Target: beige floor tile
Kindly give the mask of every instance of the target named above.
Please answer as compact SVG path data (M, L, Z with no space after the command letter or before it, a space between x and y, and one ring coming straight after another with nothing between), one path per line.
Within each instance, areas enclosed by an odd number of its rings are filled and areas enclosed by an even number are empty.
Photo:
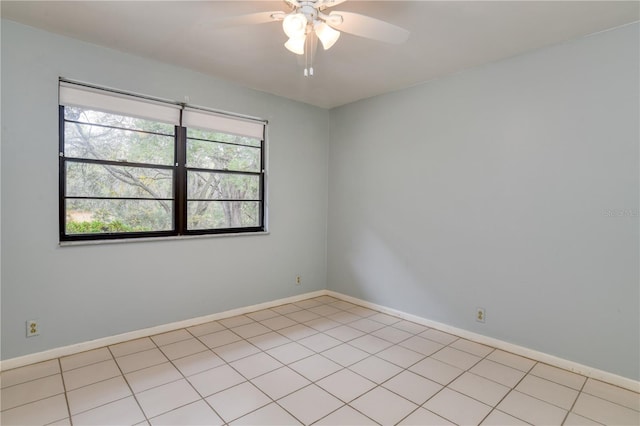
M378 313L377 311L360 306L356 305L356 306L350 309L348 309L348 313L349 312L364 318L369 317Z
M576 414L572 412L570 412L562 426L588 426L592 425L596 426L602 424L595 421L582 416Z
M255 321L262 321L271 318L279 316L280 314L270 309L264 309L264 310L253 312L245 315L248 317L254 320Z
M451 383L448 387L461 393L493 407L510 391L510 388L490 380L468 372L466 372Z
M174 365L187 377L213 368L223 365L224 361L211 351L205 351L199 353L178 359L173 361Z
M264 320L260 321L262 325L267 327L272 330L279 330L296 325L297 322L283 315L279 315L279 316Z
M445 388L428 401L423 407L457 424L466 425L475 425L480 423L487 415L492 410L489 406L452 390Z
M257 353L233 362L230 365L246 378L251 379L266 373L282 367L284 365L264 352Z
M312 384L285 397L278 401L279 405L305 424L310 424L341 407L343 404L340 400L331 395L319 387Z
M60 373L61 372L59 363L57 359L33 364L22 367L0 372L0 383L2 388L19 384Z
M343 344L323 352L322 355L325 356L343 366L349 366L353 364L370 356L370 354L366 352L347 344Z
M49 423L45 426L72 426L71 422L68 417L63 419Z
M339 322L343 324L349 324L360 319L361 319L361 317L346 311L344 311L329 316L328 319L329 318L337 322Z
M349 341L364 335L365 333L359 330L357 330L347 325L342 325L335 328L325 331L325 334L329 335L343 342Z
M224 330L215 332L201 336L198 339L208 347L214 349L221 346L240 341L242 340L242 338L229 330Z
M232 328L247 324L254 322L252 319L247 316L241 315L224 319L217 321L226 327L228 328Z
M317 382L318 385L331 394L348 403L377 386L375 383L347 369L343 369Z
M279 333L290 339L294 340L298 340L318 333L318 331L310 327L308 327L302 324L296 324L296 325L278 330Z
M67 393L67 398L72 416L114 401L130 396L131 392L123 377L119 376L114 378L103 381L74 390Z
M433 329L429 329L419 334L419 336L439 343L443 345L448 345L454 342L459 339L458 337L438 330Z
M424 355L428 356L436 352L444 347L443 345L434 341L418 336L413 337L399 343L400 346L404 347Z
M1 409L6 410L0 413L0 424L9 426L12 425L44 425L68 418L68 412L66 400L64 394L60 394L48 398L14 408L8 410L3 404Z
M283 367L258 377L252 380L252 383L262 391L273 399L276 400L294 392L310 384L311 382L296 372L287 367Z
M498 363L485 359L476 364L472 369L468 370L473 373L509 387L515 386L522 378L526 373Z
M443 388L443 386L439 384L409 371L404 371L382 384L386 389L390 390L419 405L423 404L430 398Z
M454 425L454 424L430 411L423 408L419 408L412 413L400 422L399 425L406 426L435 426Z
M381 424L385 425L397 423L419 407L417 405L381 387L378 387L363 395L350 403L351 406Z
M246 339L270 332L271 329L257 322L255 322L232 328L231 330L243 338Z
M350 366L349 369L374 382L380 384L401 372L401 368L389 362L373 356L372 356Z
M484 420L481 424L484 426L506 426L529 425L529 423L523 421L510 415L505 413L498 410L493 410Z
M481 358L466 352L450 347L446 347L430 356L433 358L453 366L466 370L472 367L479 362Z
M515 389L521 392L557 406L566 410L570 410L578 395L578 391L532 375L527 375L517 386Z
M4 388L0 392L0 399L2 410L6 410L53 396L59 394L64 393L62 378L60 374L53 375L33 380L23 383Z
M152 366L167 362L168 360L164 354L158 348L135 353L121 357L115 359L123 373L127 373Z
M421 360L426 357L425 356L409 349L396 345L394 345L382 351L377 353L376 356L404 368L407 368Z
M379 424L375 422L361 413L348 406L344 406L315 423L314 426L338 426L336 425L345 426L356 426L377 425Z
M323 305L321 306L314 307L308 309L309 311L322 316L328 316L339 312L342 310L327 305Z
M210 396L206 400L220 416L225 422L230 422L272 402L270 398L249 382L246 382Z
M189 339L194 337L187 330L183 329L173 331L152 336L151 338L158 346L162 346Z
M183 379L156 387L137 394L136 397L147 418L151 418L201 399L198 394L189 384L186 380Z
M276 347L267 351L267 353L274 357L279 361L284 364L288 364L310 356L314 354L313 351L297 343L294 342Z
M365 333L370 333L385 327L385 325L381 323L365 318L360 319L353 322L349 323L349 326Z
M225 423L204 400L199 400L150 419L151 426L190 426L194 425L211 426L223 425Z
M154 387L178 380L183 379L182 375L171 363L167 362L162 364L139 370L126 374L125 377L134 393L138 393Z
M320 317L320 315L314 313L307 310L300 310L302 311L297 311L286 315L288 318L299 323L302 323L316 319Z
M79 425L134 425L145 420L145 417L137 403L133 397L128 397L123 399L109 403L73 416L72 419L74 424Z
M307 299L296 302L294 302L294 304L304 309L308 309L319 306L323 305L324 304L320 301L312 299Z
M409 368L409 370L426 378L446 386L448 384L464 372L464 370L454 367L431 358L426 358Z
M222 346L217 347L213 350L218 356L227 362L231 362L259 352L261 350L246 341L242 340L237 342Z
M374 331L372 335L385 340L394 344L398 343L414 336L413 334L396 328L392 326L390 326Z
M399 322L392 324L392 327L408 332L414 335L419 334L428 330L428 327L412 322L404 320L399 321Z
M212 321L214 322L209 322L201 324L187 328L187 330L194 336L198 337L202 336L216 332L225 330L226 329L223 325L216 321Z
M356 307L356 305L352 304L352 303L341 300L337 300L336 302L333 302L328 305L342 310L348 310Z
M339 340L322 333L318 333L305 338L303 338L298 340L298 343L316 352L322 352L333 347L334 347L339 345L343 343Z
M589 378L581 391L589 394L632 409L640 412L640 394L609 384L593 379Z
M272 403L240 418L230 423L231 425L246 426L254 426L258 425L267 426L289 426L300 425L302 424L277 404Z
M502 350L497 349L486 358L488 359L513 368L523 371L528 372L536 363L535 361L530 359L513 354Z
M450 347L464 351L480 357L484 357L491 353L494 349L494 348L464 339L459 339L454 342L450 344Z
M532 424L549 425L560 425L568 412L558 407L516 391L512 391L496 406L499 410Z
M333 373L342 369L343 367L336 363L321 355L317 355L317 354L290 364L288 366L306 378L312 381L316 381Z
M284 315L297 311L301 310L303 309L293 304L284 304L286 305L281 305L270 309L282 315Z
M386 325L391 325L400 322L402 319L394 316L383 313L378 312L368 317L368 319L376 321Z
M160 347L160 349L170 360L174 360L201 352L210 350L203 344L195 338L191 338L185 340L165 345Z
M66 371L63 374L65 389L69 391L104 380L122 375L116 363L113 359L109 360L100 362L75 369Z
M248 341L262 350L266 351L275 347L283 345L291 342L291 340L285 337L278 333L274 332L270 332L265 334L248 339Z
M305 325L318 331L322 332L341 326L342 324L327 318L320 317L322 318L315 319L304 323Z
M188 377L188 380L201 396L202 394L203 398L246 381L246 379L228 365L223 365Z
M112 353L114 357L119 357L147 350L156 348L156 344L149 338L147 337L145 338L137 339L121 343L114 345L108 347Z
M110 351L106 347L84 352L83 352L69 356L60 358L62 369L64 371L85 366L91 364L111 359L113 358Z
M603 424L612 425L640 425L640 412L628 408L594 396L582 392L579 396L572 411L579 415Z
M539 377L540 377L577 390L581 389L586 380L586 377L558 368L544 364L538 362L529 373Z
M371 334L367 334L353 340L348 343L353 346L371 354L374 354L383 350L393 345L393 344L385 340L375 336Z

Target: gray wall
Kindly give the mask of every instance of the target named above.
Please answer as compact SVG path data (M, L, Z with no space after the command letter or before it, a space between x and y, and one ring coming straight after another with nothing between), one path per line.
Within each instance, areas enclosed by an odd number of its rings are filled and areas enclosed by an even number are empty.
M235 308L326 288L327 137L328 111L225 83L201 74L36 30L8 21L2 21L2 37L2 359ZM57 80L58 76L178 101L189 95L193 104L269 119L269 193L270 235L71 247L58 247L58 164ZM40 319L41 336L25 338L25 320ZM294 284L296 274L302 274L303 284L298 288Z
M330 114L328 288L347 294L639 380L639 160L639 26L632 25L471 70L419 86L333 109ZM475 307L486 307L486 325L475 322ZM611 209L626 209L622 217L609 217Z

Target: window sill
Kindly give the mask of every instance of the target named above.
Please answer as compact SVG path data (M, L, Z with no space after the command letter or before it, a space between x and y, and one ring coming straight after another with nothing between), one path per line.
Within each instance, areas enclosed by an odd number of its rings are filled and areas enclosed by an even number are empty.
M136 243L170 241L178 241L198 239L237 237L244 237L260 235L269 235L270 231L263 231L259 232L229 233L194 235L172 236L161 237L135 238L112 239L96 240L66 241L59 242L59 247L79 246L96 245L111 244Z

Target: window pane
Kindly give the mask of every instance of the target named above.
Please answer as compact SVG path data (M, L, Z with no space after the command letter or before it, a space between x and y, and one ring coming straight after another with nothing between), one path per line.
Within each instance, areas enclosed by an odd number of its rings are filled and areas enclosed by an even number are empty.
M66 166L66 197L113 197L142 198L173 198L172 177L172 170L166 169L139 168L133 167L86 163L67 161Z
M99 159L103 160L137 162L141 163L170 165L174 163L174 137L113 128L94 125L65 122L65 156L69 157Z
M260 148L225 144L213 142L188 139L187 146L187 165L191 167L239 171L249 171L256 172L260 171Z
M256 200L260 199L260 194L259 187L260 177L256 175L247 175L220 173L198 172L190 172L188 174L188 179L187 198L190 200L196 199L219 200Z
M243 227L255 227L260 226L260 215L259 202L253 202L233 201L229 202L219 201L190 201L188 204L188 210L187 225L189 230L234 228Z
M253 138L212 131L196 129L197 128L187 128L187 137L190 138L202 139L210 141L224 142L244 145L257 147L261 147L261 140Z
M65 106L64 111L65 120L76 121L91 124L99 124L134 130L139 130L170 135L175 135L175 129L174 125L144 119L125 116L93 110L85 108Z
M70 235L83 234L94 234L118 232L128 232L163 231L172 230L172 201L164 202L152 200L79 200L67 199L66 204L66 233Z

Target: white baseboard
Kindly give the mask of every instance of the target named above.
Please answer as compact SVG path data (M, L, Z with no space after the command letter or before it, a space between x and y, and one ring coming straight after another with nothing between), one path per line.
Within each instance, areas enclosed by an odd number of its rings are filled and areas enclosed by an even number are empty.
M124 342L130 340L141 338L189 327L234 316L240 315L285 304L316 297L327 295L326 289L303 294L258 304L234 309L222 312L190 319L124 333L116 335L61 347L0 361L0 371L7 370L78 353Z
M635 380L591 367L558 357L480 334L434 321L401 311L329 290L320 290L312 292L199 317L107 337L0 361L0 371L7 370L98 348L158 334L252 312L302 300L326 295L385 313L432 328L534 360L612 384L636 392L640 392L640 382Z
M636 392L640 392L640 381L635 380L611 373L538 351L473 332L427 319L360 299L329 290L327 290L327 295L349 302L408 320L419 324L499 349L556 367L567 370L595 379L602 381Z

